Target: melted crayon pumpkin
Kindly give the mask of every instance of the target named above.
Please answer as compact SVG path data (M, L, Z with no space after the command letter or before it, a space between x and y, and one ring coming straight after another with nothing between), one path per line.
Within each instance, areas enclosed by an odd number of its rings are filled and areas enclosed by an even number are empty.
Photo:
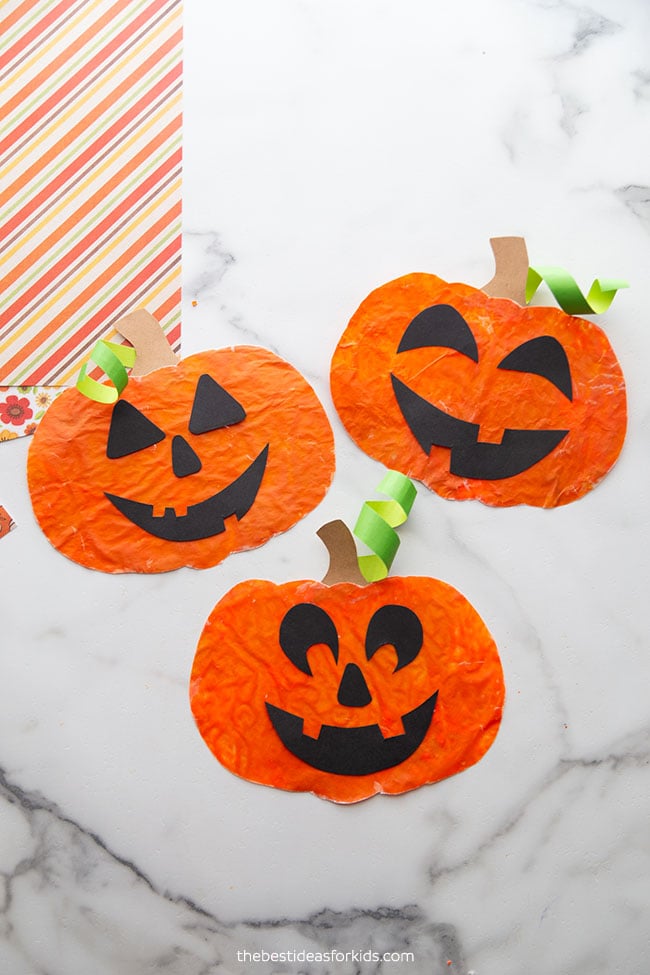
M615 463L623 444L626 428L626 397L622 371L604 332L594 323L549 307L523 307L508 298L496 298L466 284L447 282L432 274L412 273L390 282L373 291L354 314L333 355L331 371L331 395L344 426L361 449L387 466L419 480L446 499L477 499L497 507L524 503L547 508L572 502L591 490Z
M131 378L121 398L112 407L92 401L73 388L56 398L35 433L28 457L28 480L34 511L44 533L58 550L81 565L107 572L161 572L184 566L203 568L215 565L232 552L260 545L277 533L288 529L323 498L334 471L333 437L328 419L312 388L294 367L271 352L257 347L242 346L198 353L171 365Z
M248 780L288 790L307 791L338 802L355 802L379 793L398 794L456 773L477 762L492 744L500 724L504 696L503 676L497 648L481 618L464 596L448 584L428 577L391 577L365 586L343 581L333 585L307 580L279 584L253 579L235 586L215 607L202 632L192 670L190 690L191 707L201 735L223 766Z

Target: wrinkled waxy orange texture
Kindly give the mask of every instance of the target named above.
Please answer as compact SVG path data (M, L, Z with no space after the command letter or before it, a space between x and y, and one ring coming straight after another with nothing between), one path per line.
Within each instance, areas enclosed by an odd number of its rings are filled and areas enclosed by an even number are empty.
M131 378L122 396L165 432L165 439L136 453L110 460L106 454L112 407L89 400L73 387L54 400L34 435L28 457L28 481L34 512L45 535L65 556L85 566L107 572L161 572L184 566L204 568L217 564L232 552L258 546L291 526L321 502L334 472L334 445L329 421L314 391L295 368L271 352L257 347L244 346L202 352L141 377ZM183 515L191 505L201 502L235 481L268 443L268 460L260 488L251 509L239 520L234 516L226 519L224 532L196 541L172 541L158 538L131 523L104 497L106 492L153 506L154 516L164 515L168 507ZM187 429L197 382L202 373L210 376L243 406L247 416L239 423L195 436ZM200 472L177 478L172 471L171 444L175 435L183 436L201 460Z
M461 771L478 761L492 744L500 723L505 692L501 664L496 646L481 618L464 596L446 583L427 577L391 577L364 587L348 583L327 586L319 582L299 581L278 585L262 580L250 580L237 585L215 606L202 632L192 669L190 691L191 707L200 733L215 756L227 769L251 781L287 790L308 791L338 802L351 803L380 793L399 794ZM338 775L310 767L289 751L278 737L266 712L266 701L304 719L303 733L317 739L322 724L349 727L378 724L384 737L403 734L402 717L438 690L438 698L429 730L418 750L399 765L365 776ZM339 639L339 661L325 645L315 645L308 652L311 676L296 667L283 653L278 636L282 618L298 603L312 603L324 609L335 624ZM364 651L365 637L370 618L377 609L388 604L404 605L418 614L425 638L418 656L396 672L397 658L393 646L382 646L368 662ZM360 667L373 699L364 707L345 707L336 698L342 674L348 662Z
M331 368L331 390L334 403L347 432L366 453L387 466L419 480L446 499L475 499L497 506L525 504L552 508L576 500L592 489L615 463L623 445L627 420L625 386L622 371L605 334L596 324L550 307L522 307L509 299L493 298L466 284L451 284L432 274L412 273L388 283L371 292L354 314L334 353ZM433 445L428 457L410 431L397 404L390 379L391 372L422 398L456 418L480 425L480 440L499 444L506 428L522 430L557 429L570 432L549 455L518 475L496 480L462 478L450 473L450 449ZM396 352L408 324L423 310L437 304L449 304L464 316L478 345L478 363L453 349L432 347ZM496 368L503 358L523 343L543 335L558 339L568 358L573 387L573 402L569 400L543 376Z

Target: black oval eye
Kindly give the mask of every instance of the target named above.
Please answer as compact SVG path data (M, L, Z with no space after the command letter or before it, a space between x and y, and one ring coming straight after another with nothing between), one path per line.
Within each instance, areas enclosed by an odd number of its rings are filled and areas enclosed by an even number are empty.
M192 434L200 434L208 432L241 422L246 416L245 410L238 401L213 379L208 374L202 374L198 380L189 423L189 429Z
M497 368L508 370L532 373L547 379L557 387L568 399L572 402L572 379L567 355L559 341L551 336L539 336L520 345L503 359Z
M113 408L107 444L106 454L109 459L116 459L137 452L161 441L165 438L165 433L131 404L124 400L118 399Z
M280 626L279 639L282 650L295 666L305 674L312 676L307 657L307 650L316 644L325 644L331 649L334 659L338 662L338 636L335 626L328 614L318 606L306 603L293 606L285 615Z
M366 638L366 656L369 661L374 654L381 646L392 645L396 652L398 660L395 672L413 661L421 649L423 641L423 629L418 617L413 611L406 607L396 604L390 604L382 607L375 612L369 623Z
M460 313L450 305L442 304L429 307L421 312L411 321L403 335L397 353L419 348L440 346L453 349L467 356L475 362L478 362L478 350L475 339L470 328Z

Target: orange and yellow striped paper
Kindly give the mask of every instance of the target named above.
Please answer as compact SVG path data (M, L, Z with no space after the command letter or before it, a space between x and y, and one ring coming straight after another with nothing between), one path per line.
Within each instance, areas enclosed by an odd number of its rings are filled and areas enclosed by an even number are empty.
M0 401L24 391L72 384L98 338L116 339L114 324L129 311L143 305L160 321L173 347L180 345L182 0L3 0L0 10L0 384L21 389L0 390Z

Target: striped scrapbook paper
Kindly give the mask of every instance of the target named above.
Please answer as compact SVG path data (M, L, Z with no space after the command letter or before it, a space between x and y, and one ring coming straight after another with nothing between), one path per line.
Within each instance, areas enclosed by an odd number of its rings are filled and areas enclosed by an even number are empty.
M176 350L180 342L182 0L1 0L0 9L0 384L16 388L0 391L0 400L44 387L73 385L80 367L99 337L115 340L114 323L130 310L144 305L160 322Z

